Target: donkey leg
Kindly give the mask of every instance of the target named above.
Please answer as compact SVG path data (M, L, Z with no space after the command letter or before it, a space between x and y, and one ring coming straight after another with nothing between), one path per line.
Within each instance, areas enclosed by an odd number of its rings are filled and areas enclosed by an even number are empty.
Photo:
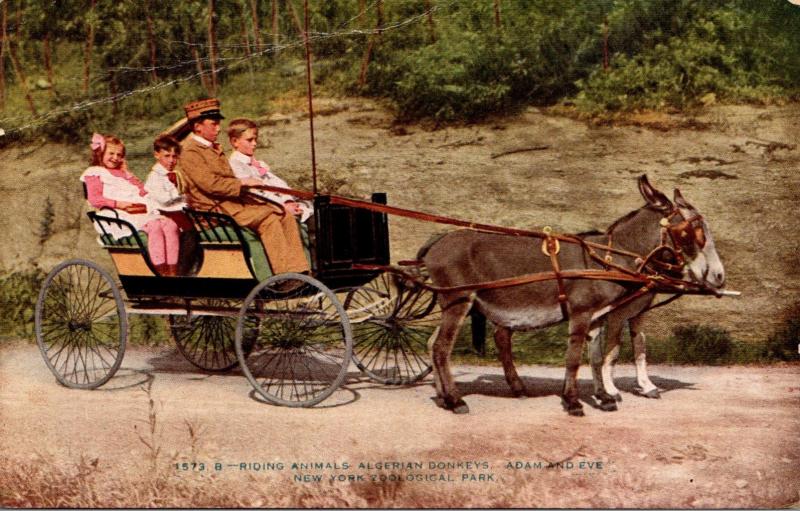
M631 319L629 323L629 328L634 350L637 382L643 396L656 399L660 398L660 392L650 379L647 372L646 353L646 338L644 332L640 331L642 315Z
M496 326L494 337L498 350L500 359L502 363L507 382L511 388L512 392L515 397L520 397L525 395L525 388L516 371L513 360L511 337L513 332L509 329L504 327Z
M617 411L616 399L607 392L604 385L602 372L603 356L601 328L599 327L589 331L589 342L588 349L592 370L594 390L594 396L600 403L600 408L605 411Z
M625 318L617 314L611 313L608 317L607 324L606 347L601 371L602 383L606 393L618 402L622 402L622 397L614 382L614 373L620 350L622 334Z
M443 307L441 326L432 347L432 359L434 371L434 376L439 406L457 413L468 413L469 409L459 394L452 376L450 365L450 357L458 333L464 320L472 305L473 299Z
M584 342L587 340L587 333L589 329L592 315L584 313L582 314L574 314L570 321L570 336L569 343L566 355L566 367L564 385L562 396L562 404L569 415L576 416L584 416L583 408L579 400L579 391L577 383L577 377L582 355Z

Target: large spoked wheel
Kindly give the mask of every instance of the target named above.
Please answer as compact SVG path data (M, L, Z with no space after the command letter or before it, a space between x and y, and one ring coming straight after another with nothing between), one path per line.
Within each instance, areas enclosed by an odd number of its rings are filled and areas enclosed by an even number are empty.
M421 379L431 372L428 343L438 331L441 315L441 311L434 292L387 272L380 275L366 285L349 291L345 300L345 307L351 320L354 340L354 360L359 368L373 380L384 384L401 385L412 383Z
M236 352L243 372L257 393L270 403L292 407L309 407L321 402L332 394L344 380L352 354L352 336L349 321L340 300L323 284L310 276L293 273L287 273L274 276L262 282L249 294L241 308L236 329ZM245 345L252 341L252 353L246 357Z
M120 291L109 274L93 262L77 259L62 262L49 273L42 286L35 308L35 330L37 342L45 362L60 383L70 388L87 389L97 388L107 382L120 367L124 354L127 337L127 317Z
M239 363L235 348L235 334L239 303L235 301L215 299L202 299L192 304L189 315L183 316L170 315L168 318L171 336L183 356L196 367L209 372L222 372L230 370ZM244 343L243 348L246 356L252 348L252 343Z

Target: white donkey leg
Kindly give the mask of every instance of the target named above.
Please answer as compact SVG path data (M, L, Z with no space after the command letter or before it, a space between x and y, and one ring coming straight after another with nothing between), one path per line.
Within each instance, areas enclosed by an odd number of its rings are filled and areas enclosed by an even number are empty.
M599 327L589 331L589 341L588 350L592 369L594 389L594 397L600 401L600 408L605 411L617 411L617 406L615 398L607 392L603 379L602 369L603 363L602 329Z
M660 394L658 388L652 383L647 372L646 353L646 335L639 329L641 324L641 316L637 316L636 318L632 318L629 323L630 333L633 345L635 360L637 382L642 395L649 398L660 398Z
M612 312L608 317L607 324L606 347L606 351L601 372L603 385L607 393L613 397L617 402L622 401L622 397L614 382L614 376L615 366L619 356L624 317L619 314Z
M603 358L603 346L602 342L604 330L601 326L589 331L588 354L592 370L594 391L595 396L603 394L605 390L602 379L601 373Z

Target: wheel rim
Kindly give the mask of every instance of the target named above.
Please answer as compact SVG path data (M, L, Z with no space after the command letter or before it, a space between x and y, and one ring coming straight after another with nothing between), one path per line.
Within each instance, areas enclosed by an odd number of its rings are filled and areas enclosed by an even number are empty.
M243 372L259 395L273 404L296 407L309 407L321 402L333 393L344 380L352 353L352 336L349 322L342 305L333 293L319 281L305 275L288 273L275 276L259 284L248 296L241 308L236 331L236 349ZM253 343L252 352L246 357L242 339L246 337ZM278 289L292 285L299 286L292 291L282 292Z
M103 385L116 373L122 361L127 337L127 318L120 292L110 275L91 261L71 260L60 264L49 273L44 282L37 301L35 313L35 329L37 342L46 364L59 382L67 387L89 389Z
M432 369L428 354L428 343L437 332L441 316L441 312L433 292L384 272L365 286L350 290L345 301L346 310L355 317L353 326L354 348L353 358L359 368L372 379L385 384L400 385L412 383L426 376ZM370 311L368 316L363 311Z
M238 364L235 346L236 317L232 311L238 311L238 303L230 300L202 299L192 305L193 309L203 312L208 309L219 310L219 314L210 315L204 314L181 316L169 316L170 333L179 350L188 361L198 368L211 372L222 372L230 370ZM245 352L249 352L252 344L245 343L244 348ZM226 313L225 309L231 311Z

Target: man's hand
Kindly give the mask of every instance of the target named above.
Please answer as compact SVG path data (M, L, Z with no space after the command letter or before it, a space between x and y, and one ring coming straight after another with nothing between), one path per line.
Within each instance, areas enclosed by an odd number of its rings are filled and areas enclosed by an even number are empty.
M261 180L256 178L248 177L250 178L244 178L240 179L242 186L249 187L255 187L259 186L263 184Z
M286 211L291 214L297 216L302 215L302 209L301 205L293 201L288 201L283 204Z
M147 208L145 204L139 203L135 203L123 201L116 201L116 208L122 210L131 214L143 214L147 212Z

